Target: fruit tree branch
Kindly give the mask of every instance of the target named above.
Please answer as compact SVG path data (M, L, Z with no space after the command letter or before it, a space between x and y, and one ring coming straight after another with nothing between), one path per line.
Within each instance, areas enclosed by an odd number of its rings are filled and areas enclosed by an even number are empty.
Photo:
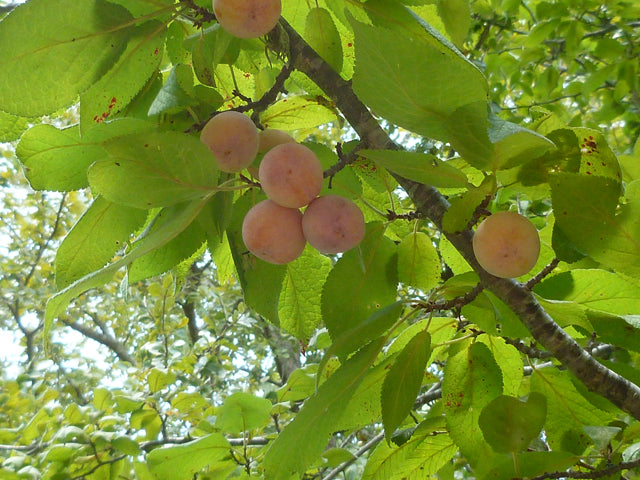
M542 345L583 383L591 391L604 397L640 421L640 388L636 385L599 363L564 331L539 304L530 290L515 280L497 278L484 271L475 259L472 246L473 231L467 228L464 232L453 233L443 232L479 276L482 284L515 312L538 343ZM395 149L399 148L388 136L367 108L354 93L350 82L346 81L337 73L314 51L286 21L282 20L282 26L288 37L289 52L279 52L288 55L290 64L313 80L335 104L368 147L376 149ZM450 205L436 188L395 175L396 179L412 200L419 212L423 213L442 231L442 218Z

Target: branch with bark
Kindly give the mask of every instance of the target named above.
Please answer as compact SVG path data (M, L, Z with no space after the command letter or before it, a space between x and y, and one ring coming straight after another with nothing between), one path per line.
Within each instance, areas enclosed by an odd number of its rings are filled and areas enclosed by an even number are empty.
M543 346L586 386L589 390L606 398L621 409L640 421L640 387L599 363L560 327L542 307L528 288L515 280L497 278L486 272L476 261L472 246L473 231L469 228L462 232L451 233L443 230L442 220L449 207L449 203L436 188L395 175L396 179L412 200L418 211L422 213L438 227L479 276L483 286L490 291L515 312L537 342ZM369 149L399 149L400 147L393 142L367 108L354 93L350 82L346 81L327 64L301 37L286 21L281 21L288 38L289 52L278 52L288 55L290 64L313 80L335 104ZM279 46L283 42L271 42Z

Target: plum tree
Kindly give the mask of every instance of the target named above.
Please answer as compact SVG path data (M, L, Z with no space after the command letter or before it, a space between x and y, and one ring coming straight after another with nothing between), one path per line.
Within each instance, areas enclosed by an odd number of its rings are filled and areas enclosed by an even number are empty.
M493 214L480 223L473 237L473 250L479 264L488 272L495 276L503 278L516 278L529 272L537 262L540 251L540 243L538 231L529 219L515 212L503 211Z
M256 38L266 34L276 26L281 14L281 0L213 0L213 8L217 21L223 29L232 35L239 38Z
M267 129L259 131L259 146L258 153L264 153L270 150L275 146L286 143L296 143L295 139L289 134L283 130L266 128Z
M259 166L259 179L261 186L268 198L285 207L294 208L303 207L313 200L321 192L323 179L323 171L321 163L315 153L306 146L295 143L285 143L276 146L266 153Z
M302 227L304 235L308 243L321 252L331 254L344 252L358 245L365 235L365 226L364 215L358 206L348 198L336 195L323 195L313 200L305 210L302 220Z
M216 115L209 120L201 132L200 139L212 151L220 170L232 173L241 171L252 163L256 156L258 151L259 137L258 130L249 117L239 112L233 111L226 111Z
M248 250L260 259L273 264L286 264L298 258L302 253L306 245L306 241L302 231L302 213L297 209L283 207L268 199L255 204L245 215L242 226L242 238Z

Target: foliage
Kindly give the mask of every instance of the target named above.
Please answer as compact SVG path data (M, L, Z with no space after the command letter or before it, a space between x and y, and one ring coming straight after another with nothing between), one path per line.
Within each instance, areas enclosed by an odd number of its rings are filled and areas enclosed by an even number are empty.
M236 39L220 28L206 0L28 0L24 5L0 8L0 140L13 143L2 162L2 272L0 276L0 329L24 349L18 374L3 369L0 378L0 472L2 478L89 479L363 478L368 479L636 478L640 464L639 261L640 108L637 33L640 8L634 2L410 0L283 0L283 16L274 30L260 39ZM368 231L361 245L340 255L322 255L310 247L290 265L268 265L247 252L241 237L242 218L263 196L250 168L237 175L220 172L198 134L210 117L229 108L247 114L260 127L283 128L318 154L325 170L324 191L351 197L364 211ZM486 213L511 209L529 217L539 229L543 250L534 271L517 280L493 278L476 263L471 245L474 226Z

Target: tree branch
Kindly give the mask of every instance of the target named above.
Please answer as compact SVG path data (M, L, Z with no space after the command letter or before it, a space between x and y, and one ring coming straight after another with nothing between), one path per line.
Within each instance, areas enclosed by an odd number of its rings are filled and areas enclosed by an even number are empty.
M136 365L136 360L129 353L124 346L116 339L111 336L99 332L79 323L66 319L62 319L64 324L81 333L85 336L105 346L115 353L122 361L130 363L132 365Z
M591 472L577 472L569 471L559 472L559 471L543 474L539 476L529 478L526 480L539 480L568 478L575 479L598 479L611 476L624 470L630 470L640 467L640 459L628 462L622 462L603 469L590 471Z
M636 385L599 363L573 340L549 315L540 305L529 290L515 280L497 278L484 271L475 259L472 246L473 231L469 229L459 233L442 232L478 274L482 284L515 312L536 340L550 352L590 390L606 398L627 413L640 420L640 388ZM289 38L289 60L292 65L312 79L336 105L360 137L370 148L383 149L395 149L399 148L387 135L367 108L354 93L350 83L340 77L300 36L289 24L282 20L283 27ZM442 231L442 219L449 207L447 200L432 186L421 184L396 175L396 179L412 200L419 211L423 213Z

